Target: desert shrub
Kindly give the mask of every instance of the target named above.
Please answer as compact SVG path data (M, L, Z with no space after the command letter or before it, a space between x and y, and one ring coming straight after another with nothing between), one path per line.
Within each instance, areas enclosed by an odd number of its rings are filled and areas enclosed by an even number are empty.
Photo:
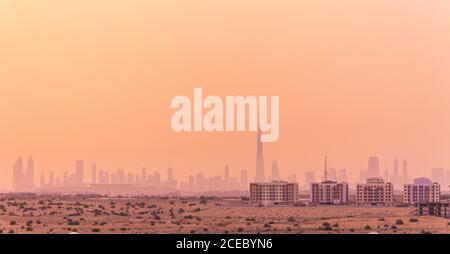
M327 225L320 227L319 226L319 230L332 231L333 229L330 224L327 224Z
M16 221L10 221L10 225L16 225Z
M372 228L368 225L367 225L363 228L366 230L370 230Z
M265 224L264 225L265 228L270 228L271 226L271 225L267 223Z
M238 228L237 232L238 231L239 232L243 232L245 230L242 228Z
M416 218L411 218L410 217L409 222L418 222L418 219Z
M68 225L72 226L76 225L80 225L81 224L77 221L70 221L69 220Z
M288 217L287 220L289 222L295 222L295 218L293 217Z
M397 226L393 225L391 227L392 230L396 230L397 228Z
M100 232L100 229L98 228L93 228L92 231L93 232L95 233Z
M339 227L339 225L340 224L337 223L333 224L332 228L333 227Z
M403 225L404 224L402 220L401 219L397 219L396 221L396 225Z

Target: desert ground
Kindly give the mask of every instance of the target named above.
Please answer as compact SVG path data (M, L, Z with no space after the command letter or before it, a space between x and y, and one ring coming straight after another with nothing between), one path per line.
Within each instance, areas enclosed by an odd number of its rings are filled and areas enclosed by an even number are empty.
M32 196L5 194L0 196L0 234L39 234L97 233L110 234L123 233L127 234L182 233L237 233L241 234L260 233L265 234L284 233L301 234L360 233L365 234L373 232L392 234L419 233L450 233L450 220L438 217L426 216L416 216L416 209L412 207L370 207L342 206L295 206L261 207L247 205L245 200L236 202L221 198L153 197L136 197L130 198L118 197L64 196L60 195Z

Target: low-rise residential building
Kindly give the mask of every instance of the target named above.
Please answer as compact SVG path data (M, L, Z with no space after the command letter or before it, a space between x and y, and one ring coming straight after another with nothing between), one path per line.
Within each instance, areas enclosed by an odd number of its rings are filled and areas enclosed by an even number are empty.
M319 183L311 183L310 195L312 204L330 205L347 204L348 202L348 185L346 182L324 181Z
M356 201L357 205L393 205L393 186L390 182L386 182L381 178L373 177L375 178L368 178L366 183L357 184L357 194Z
M440 202L440 185L437 183L433 183L430 179L426 178L416 178L412 184L405 184L403 194L403 203L406 204L415 205L418 203L436 203Z
M250 198L249 200L250 204L276 205L285 205L294 204L298 199L298 183L294 183L285 181L271 181L273 182L250 183Z

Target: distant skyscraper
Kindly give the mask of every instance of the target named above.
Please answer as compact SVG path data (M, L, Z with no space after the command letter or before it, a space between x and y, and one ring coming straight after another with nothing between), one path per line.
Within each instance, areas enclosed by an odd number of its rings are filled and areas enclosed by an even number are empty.
M309 189L312 182L313 184L316 180L315 179L315 171L307 171L305 174L305 186L308 190Z
M18 191L33 191L34 189L34 162L31 156L28 160L28 162L26 170L24 172L22 157L18 157L16 161L13 166L12 179L13 190Z
M171 167L169 167L167 175L167 187L173 188L176 189L178 184L177 185L177 181L174 179L173 172L173 171Z
M96 164L94 164L92 165L91 174L91 182L92 184L96 184L97 182L97 171Z
M81 160L77 160L76 163L75 184L77 185L81 185L83 183L84 177L84 162Z
M195 189L195 182L194 177L193 175L189 175L189 180L188 187L189 185L189 190L192 191Z
M49 176L49 181L48 185L50 188L54 187L55 181L55 176L54 171L50 171Z
M261 141L261 131L262 130L258 129L257 136L257 143L256 162L256 167L255 182L264 182L265 180L264 163L263 148L263 144Z
M402 165L402 172L403 184L407 183L408 182L409 182L408 168L408 164L407 160L403 160Z
M143 184L147 183L146 182L147 176L147 172L146 168L142 168L141 171L141 175L140 182Z
M40 178L40 188L45 188L45 180L44 175L45 174L41 173Z
M248 189L248 171L246 170L241 170L241 180L240 185L241 183L241 189L245 190Z
M168 168L167 178L168 182L174 181L173 180L173 171L171 167Z
M348 181L347 172L346 174L346 169L340 169L339 172L338 178L337 180L341 182L346 182Z
M29 190L33 190L34 188L34 161L32 157L29 157L28 162L26 173L25 172L26 176L25 178L26 184L25 189Z
M107 184L111 183L110 175L109 172L105 172L104 175L105 179L105 183Z
M153 185L156 186L161 186L161 177L158 171L155 171L153 175Z
M369 178L375 177L379 177L380 176L379 172L380 170L379 161L378 157L372 156L373 157L369 157L368 163L368 167L367 176Z
M228 165L226 165L224 173L224 180L226 184L228 184L230 180L229 173L229 169Z
M204 177L202 173L198 173L196 176L196 187L198 191L203 191L205 187Z
M21 190L23 185L23 162L21 157L18 157L18 158L14 164L13 167L13 189L16 191Z
M277 161L275 160L274 162L273 160L272 167L271 180L273 181L277 181L281 180L279 173L279 170Z
M68 181L69 181L68 178L68 174L65 170L63 173L63 185L65 185L65 186L69 184Z
M127 178L127 183L130 184L134 184L135 182L135 175L132 173L128 173Z
M438 183L444 183L445 179L445 177L444 168L432 168L432 181Z
M394 168L393 178L392 180L394 185L397 185L399 181L399 166L397 158L396 158L394 162L394 166L393 170Z

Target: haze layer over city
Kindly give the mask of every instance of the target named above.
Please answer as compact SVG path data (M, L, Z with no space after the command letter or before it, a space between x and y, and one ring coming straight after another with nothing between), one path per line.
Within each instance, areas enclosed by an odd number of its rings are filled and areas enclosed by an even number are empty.
M88 2L44 0L37 5L32 1L1 1L0 78L0 185L5 189L12 189L12 167L18 156L22 155L25 165L29 155L34 158L36 184L42 172L47 176L52 171L62 179L64 171L75 172L75 160L84 160L86 182L92 164L111 173L119 168L137 175L144 166L150 172L159 171L162 179L166 178L168 168L172 166L175 177L180 181L202 172L206 178L224 175L225 164L230 167L230 176L240 178L240 170L249 170L249 180L254 179L255 157L255 132L174 132L170 127L170 119L175 110L170 108L170 100L177 95L192 96L193 87L202 87L205 95L225 96L230 95L280 96L280 133L278 141L264 146L266 176L270 176L272 161L277 161L283 179L295 174L301 184L307 171L315 170L316 180L321 179L324 155L337 173L344 167L350 182L358 182L361 170L367 170L369 156L377 156L382 177L386 166L391 175L397 157L401 176L403 160L408 160L408 175L431 177L431 168L450 169L450 74L450 35L450 4L446 1L365 1L349 0L344 3L329 1L258 1L184 2L167 0L118 2L93 1Z

